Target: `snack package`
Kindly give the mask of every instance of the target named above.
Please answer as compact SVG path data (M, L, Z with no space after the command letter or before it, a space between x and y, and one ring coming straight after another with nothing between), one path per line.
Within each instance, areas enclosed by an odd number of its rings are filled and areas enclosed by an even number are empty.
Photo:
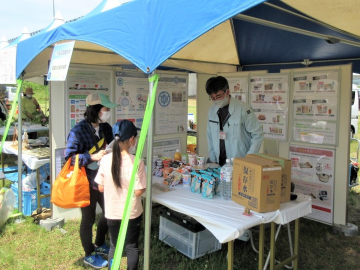
M205 198L212 199L214 195L214 182L211 177L206 177L204 181L203 180L202 196Z
M201 187L202 179L200 175L198 173L194 179L193 179L191 187L191 191L194 193L201 193Z

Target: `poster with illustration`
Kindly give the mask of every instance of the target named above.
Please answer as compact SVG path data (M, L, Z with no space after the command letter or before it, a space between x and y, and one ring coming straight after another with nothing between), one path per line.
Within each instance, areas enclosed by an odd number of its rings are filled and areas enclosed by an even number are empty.
M111 72L109 71L90 70L70 68L66 80L66 94L67 98L66 103L66 133L67 135L72 127L73 127L83 119L84 119L84 114L86 110L86 98L89 94L96 93L100 93L104 94L108 96L110 100L112 99L111 80Z
M289 93L289 74L273 74L271 75L259 75L250 77L250 103L258 119L262 126L265 138L280 140L286 140L287 138L288 107Z
M338 112L340 90L339 87L339 70L331 70L329 71L321 71L301 73L294 73L292 84L293 86L293 108L292 113L295 124L294 126L292 140L318 144L322 144L337 145L337 130L335 127L339 117Z
M188 111L188 75L183 73L163 73L160 77L157 90L157 95L155 103L156 109L155 122L156 120L155 131L156 135L163 134L182 133L187 132L187 127L188 123L187 119Z
M246 76L242 77L238 76L234 77L232 76L228 76L224 75L224 76L228 81L229 85L230 95L236 99L242 101L246 103L248 103L247 99L248 93L248 77Z
M148 75L142 72L134 71L115 71L115 101L118 105L116 109L116 121L127 119L134 122L137 127L141 128L148 98L149 88Z
M327 149L313 148L292 145L290 148L289 157L291 161L291 175L292 181L295 185L295 193L300 193L308 195L312 198L312 213L308 215L311 218L328 223L332 223L333 219L333 201L334 187L335 165L335 151Z

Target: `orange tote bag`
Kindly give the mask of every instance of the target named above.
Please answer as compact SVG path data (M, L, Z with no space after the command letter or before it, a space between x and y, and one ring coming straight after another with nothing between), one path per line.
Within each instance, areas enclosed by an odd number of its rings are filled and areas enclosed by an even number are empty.
M90 203L90 198L89 183L86 174L85 167L79 168L79 155L76 155L75 162L74 166L71 166L71 159L70 157L57 177L54 184L52 188L51 197L51 202L57 206L63 208L75 208L88 206Z

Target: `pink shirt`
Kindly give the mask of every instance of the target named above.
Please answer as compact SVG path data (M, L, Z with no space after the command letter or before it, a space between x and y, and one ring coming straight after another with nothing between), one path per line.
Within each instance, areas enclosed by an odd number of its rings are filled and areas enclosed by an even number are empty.
M101 158L100 166L95 181L97 183L104 186L105 214L105 218L120 220L123 218L123 213L127 195L134 162L136 156L129 154L130 155L121 156L121 188L115 186L112 176L111 169L113 155L110 153ZM135 180L135 190L138 190L146 188L146 176L144 163L140 159L139 168ZM137 197L134 195L130 216L130 220L136 218L143 212L141 201L141 196Z

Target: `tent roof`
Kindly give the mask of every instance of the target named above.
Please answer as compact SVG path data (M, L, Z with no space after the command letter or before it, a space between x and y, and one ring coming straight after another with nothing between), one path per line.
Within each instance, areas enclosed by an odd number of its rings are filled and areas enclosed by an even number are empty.
M93 12L76 21L62 25L55 29L46 33L40 33L18 44L17 76L26 66L26 72L29 76L39 72L35 68L41 59L46 60L40 74L46 73L47 61L51 56L51 45L57 42L67 40L76 40L72 63L114 66L132 63L144 72L149 73L161 65L203 73L232 72L238 70L267 69L271 72L284 68L304 67L304 59L308 59L315 65L330 64L326 61L341 61L334 63L354 62L354 72L360 72L360 63L356 63L360 56L360 41L357 30L350 25L360 25L354 21L340 24L340 20L326 19L327 9L335 12L337 6L347 7L354 14L356 9L351 9L352 0L327 1L315 0L310 1L272 0L262 3L262 0L239 0L235 1L227 0L221 1L221 6L217 0L205 1L180 0L176 1L158 0L134 0L102 12L105 1L96 8ZM340 14L339 18L343 17L348 20L346 14ZM334 22L334 26L329 24Z

